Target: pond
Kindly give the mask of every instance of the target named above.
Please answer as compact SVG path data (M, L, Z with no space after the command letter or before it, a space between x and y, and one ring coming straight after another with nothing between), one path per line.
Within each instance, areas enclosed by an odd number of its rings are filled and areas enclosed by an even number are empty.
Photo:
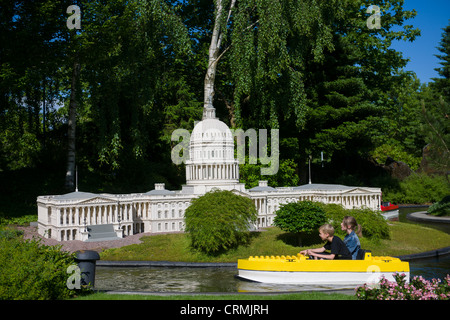
M95 289L100 290L126 291L163 292L194 292L198 293L217 292L227 293L246 292L283 292L337 289L343 289L344 287L266 284L243 281L235 278L238 269L230 267L222 267L218 268L210 267L205 268L169 267L97 267L95 281ZM450 254L442 257L416 260L410 261L410 276L421 275L426 279L439 278L443 279L450 271ZM406 215L411 212L427 210L423 208L407 208L400 210L399 220L403 222L418 223L406 219ZM450 231L448 224L427 224L428 226L435 227L446 232Z
M216 268L211 267L203 268L190 268L178 267L174 268L164 267L132 267L128 268L108 267L98 267L96 273L95 285L96 289L102 290L138 291L157 292L277 292L300 291L331 289L341 289L345 287L319 286L285 285L258 283L244 281L234 278L237 273L237 268L226 267ZM443 279L450 271L450 255L438 258L423 259L414 261L410 261L410 269L411 277L417 275L421 275L426 279L439 278Z

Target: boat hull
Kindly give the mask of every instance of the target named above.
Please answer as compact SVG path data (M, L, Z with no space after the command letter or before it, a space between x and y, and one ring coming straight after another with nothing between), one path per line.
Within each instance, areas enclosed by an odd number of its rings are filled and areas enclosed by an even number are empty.
M380 214L387 220L398 220L399 218L399 210L391 210L389 211L384 211Z
M238 278L256 282L285 284L346 285L378 284L382 277L390 281L395 281L393 274L397 273L406 275L405 279L409 283L410 271L408 262L404 262L397 258L389 257L372 257L370 253L366 253L365 260L313 260L301 255L291 256L252 257L238 260Z
M298 272L268 271L250 270L238 269L238 277L244 280L264 283L287 284L318 285L348 285L377 284L383 277L390 281L395 281L392 272L376 272L372 273L366 272ZM406 275L407 280L410 276L409 272L401 272Z

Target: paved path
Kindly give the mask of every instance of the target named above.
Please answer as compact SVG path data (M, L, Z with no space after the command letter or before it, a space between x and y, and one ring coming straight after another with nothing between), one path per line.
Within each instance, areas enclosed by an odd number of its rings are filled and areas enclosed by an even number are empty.
M42 244L47 245L61 245L63 250L70 252L74 252L80 250L91 250L99 252L109 248L116 248L133 244L138 244L143 242L139 239L144 236L150 236L153 234L147 233L141 233L130 236L125 237L121 239L115 240L104 241L90 242L86 242L77 240L67 241L59 241L52 239L45 238L38 234L37 227L29 226L25 227L17 227L24 232L24 239L40 239Z

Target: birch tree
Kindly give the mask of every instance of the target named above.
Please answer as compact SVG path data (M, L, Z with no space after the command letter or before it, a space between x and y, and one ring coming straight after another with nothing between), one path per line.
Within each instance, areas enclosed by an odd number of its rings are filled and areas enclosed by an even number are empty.
M305 99L303 88L302 59L306 52L318 60L322 59L324 49L332 50L332 22L342 14L337 0L329 1L303 0L298 1L284 0L267 1L261 0L215 0L214 22L209 49L207 69L204 82L204 110L213 106L215 91L215 80L220 61L226 56L230 69L234 92L230 112L230 118L236 118L239 126L244 125L244 116L241 103L252 100L252 110L245 110L260 118L256 125L278 127L280 114L286 118L292 117L298 126L302 125L305 106ZM254 90L259 91L257 95L250 95Z

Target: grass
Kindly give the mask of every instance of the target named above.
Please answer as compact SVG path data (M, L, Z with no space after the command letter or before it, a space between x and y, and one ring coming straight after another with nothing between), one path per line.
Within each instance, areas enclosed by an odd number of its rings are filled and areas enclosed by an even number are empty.
M98 292L88 295L75 298L74 300L169 300L239 300L284 300L282 301L291 300L357 300L354 295L339 293L309 292L286 294L266 294L262 295L254 294L223 294L215 295L202 294L188 295L184 294L164 295L143 295L121 294L110 294Z
M191 248L188 235L183 233L145 236L140 239L144 242L119 248L108 249L100 253L102 260L182 261L189 262L235 262L239 259L257 255L292 255L307 247L319 247L323 244L315 237L310 238L305 247L299 247L294 244L293 238L276 227L272 227L260 232L253 232L251 241L246 245L241 245L233 249L213 255L208 255ZM373 255L385 255L394 256L418 253L445 247L450 245L450 235L438 230L418 225L398 222L390 222L390 239L374 241L366 238L361 238L361 244L363 248L372 250Z
M397 256L418 253L437 249L449 246L450 244L450 234L431 228L416 224L412 224L395 222L390 227L391 240L382 240L378 243L371 243L370 246L375 255L384 255ZM362 241L363 246L366 241Z

